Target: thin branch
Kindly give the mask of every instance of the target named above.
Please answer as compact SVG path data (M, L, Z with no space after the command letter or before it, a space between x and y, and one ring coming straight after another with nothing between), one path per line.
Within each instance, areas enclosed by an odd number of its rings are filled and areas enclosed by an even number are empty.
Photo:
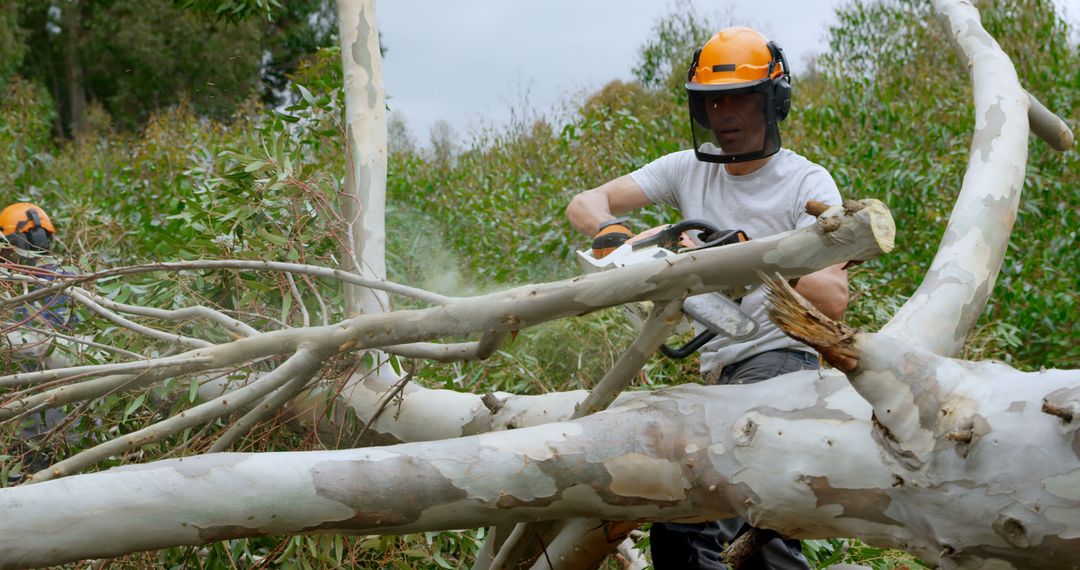
M258 335L259 331L236 319L230 317L216 310L200 305L170 310L120 303L92 293L79 287L73 287L71 291L76 291L106 308L119 312L179 322L202 318L215 322L238 336L248 337Z
M631 345L577 407L571 419L576 419L606 409L639 373L644 366L669 336L682 317L682 299L662 303L655 303L638 336Z
M388 406L404 389L414 376L414 371L411 367L404 377L389 388L380 401L374 413L366 423L357 440L362 441L363 437L374 423L376 422Z
M126 435L121 436L76 454L33 475L30 481L35 483L66 476L75 473L107 458L163 439L190 427L214 420L246 407L256 400L265 396L296 376L313 373L322 363L323 354L304 344L290 357L276 369L250 384L192 408L177 415Z
M289 291L293 298L301 313L303 325L306 327L310 326L311 322L309 313L304 303L304 299L301 295L291 274L286 273L285 277L288 283ZM283 320L285 319L286 315L283 315Z
M324 326L329 324L329 310L323 298L318 289L307 275L301 275L301 277L316 300L320 309L320 320L322 325Z
M435 343L419 342L406 344L385 346L380 348L388 353L409 358L421 358L445 363L461 361L484 360L494 354L510 335L510 331L498 331L483 334L478 341L462 343Z
M27 325L25 325L21 328L37 333L54 337L58 339L107 351L131 358L142 359L144 355L126 350L118 347L75 336L63 334L53 329L43 329Z
M227 450L234 442L248 433L256 425L273 412L278 410L309 385L317 370L313 370L309 373L298 375L267 396L257 405L246 413L221 436L210 448L208 452L219 452Z
M68 295L72 298L116 325L123 327L148 337L172 343L176 343L193 348L203 348L215 345L211 342L174 333L170 333L142 325L125 318L108 309L80 292L73 289L68 291Z
M115 276L139 274L160 271L180 271L202 269L230 269L281 272L310 275L338 280L346 283L406 296L437 305L444 305L453 298L380 279L370 279L348 272L316 266L279 262L248 260L195 260L181 262L165 262L116 268L87 274L73 275L57 275L53 281L37 281L47 286L20 296L0 300L0 308L55 294L76 284L94 281Z
M167 374L173 374L193 371L184 369L177 371L170 369L177 368L185 368L191 365L201 365L213 362L213 358L209 356L199 356L188 352L180 355L130 362L96 365L90 365L14 374L0 377L0 387L9 387L49 382L60 380L67 380L88 378L112 374L124 374L151 369L160 369Z
M1074 142L1074 134L1064 120L1044 106L1035 96L1025 90L1030 102L1028 116L1031 132L1049 144L1055 150L1064 152L1070 149Z

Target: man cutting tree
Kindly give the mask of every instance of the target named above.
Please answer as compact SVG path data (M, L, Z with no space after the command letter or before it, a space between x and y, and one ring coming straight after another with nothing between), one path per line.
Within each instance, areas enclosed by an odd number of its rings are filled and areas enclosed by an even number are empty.
M668 154L631 173L574 196L565 213L575 229L593 238L594 256L601 256L634 237L628 221L615 217L650 204L666 204L679 209L683 218L704 220L724 229L741 229L752 237L763 237L813 224L816 218L804 211L809 200L838 205L842 202L835 183L826 169L781 146L779 123L787 116L791 102L791 79L789 66L779 46L750 28L734 27L719 31L693 54L686 85L694 149ZM722 338L705 344L701 353L701 373L706 384L743 384L763 381L785 373L819 367L815 351L783 334L765 315L763 290L758 289L743 298L741 307L758 325L755 335L737 342ZM650 540L655 568L725 568L719 556L724 544L750 528L741 518L701 524L654 523ZM831 318L841 319L848 300L846 272L839 264L800 278L795 289ZM808 568L797 541L773 540L742 568ZM640 234L636 239L657 232L658 228Z

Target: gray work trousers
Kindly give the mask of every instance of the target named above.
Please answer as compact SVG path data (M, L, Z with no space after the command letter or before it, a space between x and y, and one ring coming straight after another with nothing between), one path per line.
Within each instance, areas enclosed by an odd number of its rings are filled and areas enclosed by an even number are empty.
M723 570L727 568L719 558L724 546L751 527L741 518L701 523L654 523L651 528L650 546L654 567L658 570L690 569ZM720 373L717 384L748 384L766 380L785 373L818 368L817 355L803 351L782 349L764 352L725 367ZM799 541L775 539L765 545L740 568L747 570L808 570L809 566L802 554Z

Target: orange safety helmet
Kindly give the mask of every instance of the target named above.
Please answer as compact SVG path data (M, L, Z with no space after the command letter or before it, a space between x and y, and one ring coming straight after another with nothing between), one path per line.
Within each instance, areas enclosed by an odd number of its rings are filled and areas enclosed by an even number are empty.
M12 245L18 248L28 250L46 250L50 249L55 228L46 213L39 207L30 203L16 203L9 206L0 211L0 234Z
M723 163L741 162L762 158L776 153L780 147L779 122L787 116L791 101L790 70L781 48L761 34L747 27L730 27L719 31L695 52L688 70L686 86L695 152L699 160Z

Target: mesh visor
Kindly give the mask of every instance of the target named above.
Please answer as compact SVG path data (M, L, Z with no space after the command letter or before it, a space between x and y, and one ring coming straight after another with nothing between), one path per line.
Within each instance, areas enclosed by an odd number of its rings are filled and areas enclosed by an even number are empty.
M687 84L688 97L695 154L700 161L721 163L742 162L762 158L776 153L780 147L780 136L769 81L765 80L751 85L741 84L737 86Z

